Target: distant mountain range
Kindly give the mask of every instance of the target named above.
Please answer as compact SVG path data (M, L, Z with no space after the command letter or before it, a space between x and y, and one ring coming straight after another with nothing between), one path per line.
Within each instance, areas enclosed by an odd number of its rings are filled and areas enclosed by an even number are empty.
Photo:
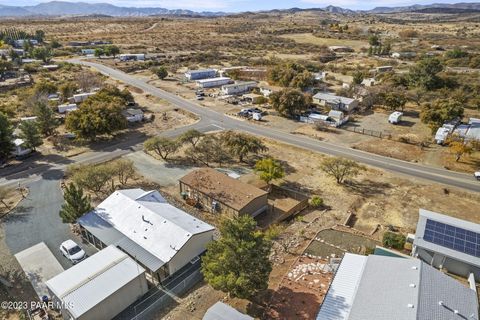
M197 12L183 9L171 10L163 8L147 7L120 7L105 3L95 3L55 1L51 1L33 6L10 6L0 5L0 17L7 17L46 16L82 16L101 15L117 17L135 17L161 15L188 16L206 16L210 17L227 15L229 13L221 12ZM373 13L378 14L404 12L416 12L433 13L437 12L450 13L460 13L480 10L480 3L466 3L444 4L436 3L428 5L416 5L400 7L379 7L366 11L357 11L330 5L324 8L304 9L295 8L284 10L272 10L272 12L294 12L311 10L322 11L339 14Z

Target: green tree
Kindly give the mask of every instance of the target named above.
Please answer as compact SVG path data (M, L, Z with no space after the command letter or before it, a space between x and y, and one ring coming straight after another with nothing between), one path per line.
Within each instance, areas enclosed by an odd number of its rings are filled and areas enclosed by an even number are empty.
M43 43L45 36L45 32L42 30L36 30L35 33L35 37L34 35L35 41L36 39L39 43Z
M421 121L429 126L434 134L445 122L455 119L463 117L464 111L463 105L459 102L451 99L444 100L438 99L431 103L425 104L420 114Z
M194 148L195 148L197 144L204 136L204 134L199 131L194 129L190 129L182 134L179 138L179 142L183 144L188 143Z
M421 60L414 66L410 68L409 75L409 82L410 86L423 88L427 90L432 90L441 87L442 83L441 79L438 75L443 69L443 65L439 59L434 57L435 58L425 58Z
M304 70L303 72L298 74L294 76L290 83L290 86L302 90L302 91L310 87L314 84L314 79L312 75L308 70Z
M91 100L87 99L77 110L68 114L66 118L66 128L76 134L78 138L87 139L93 142L99 135L112 135L118 131L126 128L127 124L126 118L122 115L123 107L114 101L110 102L106 101L93 99Z
M105 55L109 56L113 56L115 58L120 52L120 48L118 46L110 45L105 47L104 50Z
M356 71L353 75L353 79L352 81L354 85L359 85L363 82L364 78L364 74L360 71Z
M36 122L38 126L40 133L46 136L50 136L54 134L58 126L58 122L52 109L43 101L39 101L34 107L34 113L37 117Z
M168 72L166 68L164 66L160 66L160 67L155 68L152 70L158 78L162 80L168 76Z
M86 195L84 195L82 188L78 187L73 183L71 183L64 189L64 202L59 213L63 223L75 223L77 219L84 215L86 213L92 210L92 207L90 203L90 198Z
M406 240L405 236L395 233L388 231L384 233L382 241L383 246L384 246L388 248L394 248L399 250L403 250Z
M272 158L266 158L257 161L254 168L255 172L258 174L260 179L264 181L270 186L270 183L274 180L280 179L285 176L285 172L283 166L278 162Z
M239 161L243 162L245 157L251 154L256 154L267 151L268 149L265 145L259 138L243 133L239 133L232 131L227 131L221 136L225 144L232 156L238 157Z
M374 35L370 35L368 39L370 46L375 47L375 46L379 46L380 45L380 41L378 35L372 34Z
M191 147L186 150L186 154L190 159L208 166L212 163L216 163L220 164L231 161L230 153L226 149L223 139L219 136L215 135L206 135L194 146Z
M43 141L41 135L39 131L37 122L35 121L22 121L19 126L19 128L21 132L19 137L24 140L25 146L26 147L31 149L35 151L37 147L43 144Z
M13 139L13 128L11 123L7 116L4 113L0 112L0 161L6 161L8 158L14 146L12 141Z
M391 110L401 110L403 113L407 100L405 94L399 91L391 91L385 94L385 96L384 101L385 99L385 105Z
M298 115L304 112L310 104L310 100L301 92L295 89L284 89L284 90L270 94L269 98L273 108L277 111L283 116L288 117L293 117Z
M229 296L245 299L250 299L256 296L260 292L266 290L268 286L268 279L272 268L269 256L271 249L271 243L266 237L263 232L256 230L256 223L254 219L248 215L243 215L232 220L224 220L220 227L221 239L212 242L208 245L206 253L202 259L202 264L201 271L206 281L215 289L229 294Z
M104 56L104 49L100 48L96 48L94 51L94 56L98 58L100 58L103 54Z
M328 175L334 177L339 185L344 182L347 177L352 178L356 177L362 170L365 170L365 168L354 161L349 159L334 157L328 157L322 161L320 168Z
M112 184L112 190L113 188L113 178L116 174L115 169L112 165L108 164L101 165L85 165L77 167L73 169L72 180L78 187L83 188L98 195L100 192L104 192L108 183L111 182Z
M145 150L149 151L153 151L160 156L163 160L167 160L168 156L177 152L179 148L179 144L176 140L169 138L160 136L156 136L149 139L145 141L144 146Z
M134 164L132 160L124 159L120 159L110 163L113 167L113 171L116 172L119 181L121 185L126 185L129 179L133 178L135 175L135 169Z
M76 83L72 82L67 82L59 86L59 91L63 101L67 100L69 97L73 96L73 95L77 89L77 87Z
M52 57L52 50L46 47L37 47L39 48L34 48L32 52L32 56L36 59L42 60L45 64L46 63L50 61Z

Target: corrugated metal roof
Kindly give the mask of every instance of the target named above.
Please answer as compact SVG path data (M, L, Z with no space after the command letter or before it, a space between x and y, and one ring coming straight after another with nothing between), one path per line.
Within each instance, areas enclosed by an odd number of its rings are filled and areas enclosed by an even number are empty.
M419 290L421 295L418 308L417 319L422 320L427 320L431 319L440 320L478 320L478 299L475 291L461 284L456 280L446 275L425 263L422 263L421 274L421 280ZM456 315L454 310L458 310ZM438 304L442 301L443 305Z
M420 267L421 261L417 259L406 259L382 256L369 255L367 259L348 319L349 320L364 320L368 319L375 320L393 319L398 320L415 320L417 316L420 275Z
M476 233L480 233L480 225L464 220L434 212L423 209L419 209L419 215L414 242L414 246L420 247L434 252L438 252L444 255L460 261L462 261L475 266L480 266L480 258L430 242L423 239L427 220L428 219L444 223L456 227L471 231Z
M328 102L329 103L342 103L346 105L348 105L356 100L351 98L340 96L338 96L334 94L326 93L319 92L312 97L315 99L324 100Z
M146 192L142 189L119 190L112 194L90 213L78 220L80 224L90 231L106 244L116 244L121 247L126 246L125 251L132 250L130 254L143 264L152 270L156 270L165 263L170 261L180 249L193 235L215 230L212 226L167 203L163 197L156 191ZM111 240L105 243L101 237ZM93 215L104 221L99 222Z
M109 246L90 257L46 282L49 289L66 305L69 312L76 318L77 318L101 302L106 298L146 271L136 263L126 254L113 246Z
M360 281L367 258L366 256L357 255L346 253L337 271L326 296L321 306L316 320L340 320L347 319L354 300L358 285Z
M238 311L232 307L224 303L219 301L209 308L205 314L202 320L253 320L254 318L244 314Z
M463 320L467 319L478 320L478 300L475 291L430 266L418 259L412 258L408 259L393 257L371 255L367 257L347 253L341 263L317 316L317 320L383 320L387 319L402 320Z

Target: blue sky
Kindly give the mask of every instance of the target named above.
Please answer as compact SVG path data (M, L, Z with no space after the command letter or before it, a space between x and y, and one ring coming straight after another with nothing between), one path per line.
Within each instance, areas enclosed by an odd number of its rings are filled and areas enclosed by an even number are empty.
M225 11L229 12L252 11L274 9L282 9L294 7L306 8L317 7L324 7L331 4L337 6L353 9L370 9L379 6L402 6L415 4L446 3L452 3L452 1L432 0L428 1L416 0L328 0L233 0L77 0L85 2L102 2L109 3L120 6L143 7L161 7L171 9L189 9L197 11ZM16 6L26 5L30 5L49 1L37 0L0 0L0 4ZM480 0L474 1L467 1L461 2L477 2ZM76 2L72 0L65 1Z

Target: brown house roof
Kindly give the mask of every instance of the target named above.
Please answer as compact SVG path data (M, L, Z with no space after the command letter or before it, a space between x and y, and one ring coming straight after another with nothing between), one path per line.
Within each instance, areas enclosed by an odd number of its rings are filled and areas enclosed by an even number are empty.
M247 184L232 178L223 173L211 168L202 168L191 172L180 179L180 182L187 185L193 189L210 197L213 199L238 211L242 209L253 200L269 193L249 184Z

